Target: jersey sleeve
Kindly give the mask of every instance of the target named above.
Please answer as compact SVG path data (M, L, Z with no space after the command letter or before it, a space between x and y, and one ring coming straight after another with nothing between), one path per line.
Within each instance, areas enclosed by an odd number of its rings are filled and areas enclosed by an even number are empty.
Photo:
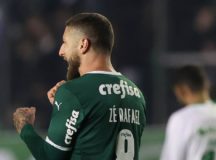
M185 148L184 127L184 123L180 116L178 117L174 115L172 116L171 116L169 120L166 128L166 132L164 144L163 146L161 155L160 160L183 160L185 155Z
M29 149L33 155L37 160L50 160L69 159L76 137L76 135L84 118L84 114L80 104L77 98L63 86L58 89L55 97L52 115L50 125L48 130L48 134L45 140L44 140L36 133L31 125L27 125L22 129L21 133L21 137L27 145Z
M72 149L75 138L81 124L84 118L84 113L79 102L77 98L63 86L61 87L60 87L56 94L54 102L54 107L50 124L48 131L48 134L46 138L46 142L55 148L62 151L71 151Z

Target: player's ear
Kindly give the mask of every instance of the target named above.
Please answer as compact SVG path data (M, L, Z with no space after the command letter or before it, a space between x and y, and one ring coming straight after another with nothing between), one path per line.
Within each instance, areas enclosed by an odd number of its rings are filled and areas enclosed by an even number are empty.
M80 43L79 48L82 54L84 54L89 50L90 46L90 40L88 38L85 38L81 39Z

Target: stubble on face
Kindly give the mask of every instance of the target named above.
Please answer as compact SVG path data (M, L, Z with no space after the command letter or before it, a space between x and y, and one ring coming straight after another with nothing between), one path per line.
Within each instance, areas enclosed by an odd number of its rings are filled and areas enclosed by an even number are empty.
M75 55L77 56L73 56L75 57L69 59L68 62L67 77L66 75L67 80L72 80L72 79L80 77L79 70L80 64L80 60L79 56Z
M64 35L64 38L67 45L66 44L66 49L64 57L64 60L66 60L68 64L66 79L67 77L67 80L71 80L80 76L79 72L80 62L79 52L77 48L79 44L80 39L82 35L83 34L76 29L70 27L66 27Z

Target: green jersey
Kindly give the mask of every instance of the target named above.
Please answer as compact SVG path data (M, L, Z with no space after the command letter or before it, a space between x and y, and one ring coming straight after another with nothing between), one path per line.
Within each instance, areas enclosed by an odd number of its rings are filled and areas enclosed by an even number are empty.
M58 154L54 156L60 159L79 160L138 160L138 155L141 137L146 122L145 111L145 102L142 94L135 84L122 75L118 73L94 71L86 74L79 78L69 81L61 86L56 93L51 121L44 147L46 158L44 159L49 159L49 155L54 149ZM22 133L24 136L25 127Z

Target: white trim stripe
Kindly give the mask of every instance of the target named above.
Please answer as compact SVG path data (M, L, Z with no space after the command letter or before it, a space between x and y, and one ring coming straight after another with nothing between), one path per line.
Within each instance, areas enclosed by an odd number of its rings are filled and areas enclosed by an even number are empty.
M47 137L46 138L46 142L52 146L60 150L65 151L70 151L72 148L63 147L58 145L53 142Z
M119 72L115 72L103 71L90 71L92 72L87 72L87 74L102 74L115 75L123 75Z

